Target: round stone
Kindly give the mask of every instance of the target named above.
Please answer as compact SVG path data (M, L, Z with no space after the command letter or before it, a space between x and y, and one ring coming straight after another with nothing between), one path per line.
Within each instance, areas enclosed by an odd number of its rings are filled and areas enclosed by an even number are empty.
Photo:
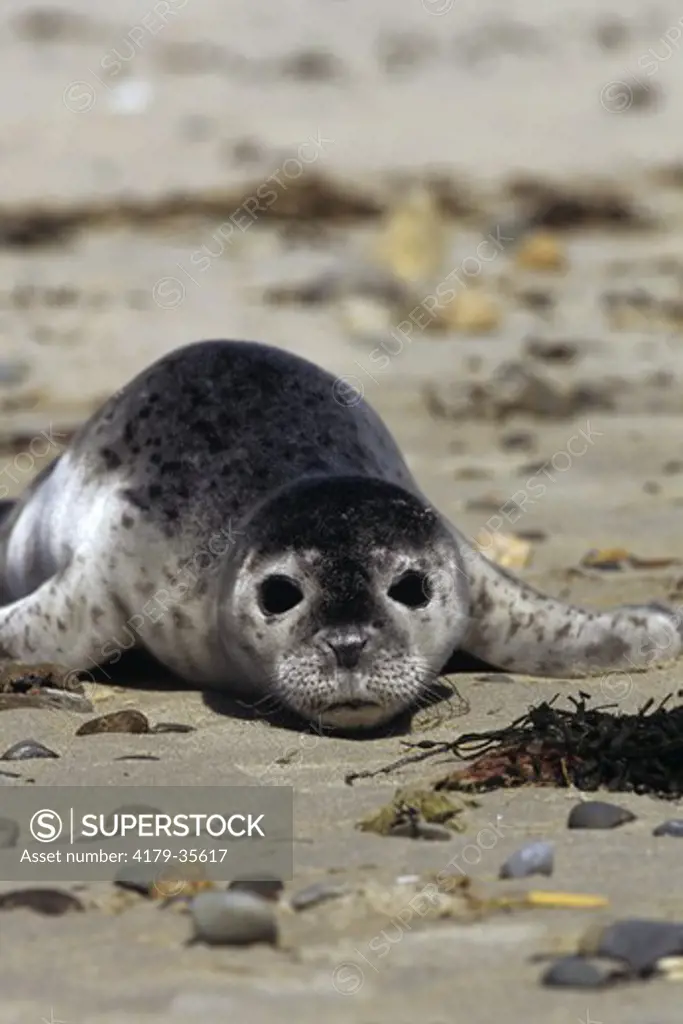
M248 945L258 943L277 944L277 924L270 902L251 893L230 890L226 892L200 892L191 902L190 909L195 929L195 939L211 945Z
M633 918L617 921L602 930L595 945L595 953L625 962L634 974L647 975L653 971L658 960L666 957L683 955L683 924L675 922Z
M599 801L587 801L576 805L569 814L567 825L569 829L610 829L635 820L636 816L629 810L607 802Z
M530 843L519 849L508 858L501 867L499 874L500 879L510 878L514 879L527 877L534 874L551 875L554 867L554 848L552 843L541 841Z
M653 835L657 837L664 836L683 838L683 819L669 819L657 826L653 831Z

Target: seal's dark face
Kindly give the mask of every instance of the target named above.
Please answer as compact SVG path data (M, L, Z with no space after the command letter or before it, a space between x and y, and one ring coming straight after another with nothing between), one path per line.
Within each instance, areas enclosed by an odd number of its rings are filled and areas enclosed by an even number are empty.
M245 558L232 588L230 644L237 644L253 678L259 673L284 702L300 714L323 724L343 728L368 728L387 720L420 699L461 639L467 622L467 590L455 546L435 513L411 495L386 483L352 478L302 483L269 503L263 522L263 539L257 550Z

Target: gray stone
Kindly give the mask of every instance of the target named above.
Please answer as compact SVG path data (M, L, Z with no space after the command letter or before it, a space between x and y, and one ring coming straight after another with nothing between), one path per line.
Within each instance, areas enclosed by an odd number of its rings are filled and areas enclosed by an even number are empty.
M569 814L567 825L569 829L611 829L632 821L636 820L636 816L626 809L603 801L588 801L576 805Z
M683 954L683 923L634 918L617 921L605 928L601 934L594 951L599 955L610 957L624 962L635 974L650 974L655 968L656 962L661 958Z
M510 878L523 878L534 874L551 875L554 867L554 845L548 842L539 841L525 845L510 856L501 867L499 877L503 879Z
M657 826L653 831L653 836L667 836L683 838L683 819L669 819Z
M278 934L276 921L270 902L249 892L233 891L199 893L191 902L190 909L195 929L194 939L212 945L248 945L256 943L276 944Z

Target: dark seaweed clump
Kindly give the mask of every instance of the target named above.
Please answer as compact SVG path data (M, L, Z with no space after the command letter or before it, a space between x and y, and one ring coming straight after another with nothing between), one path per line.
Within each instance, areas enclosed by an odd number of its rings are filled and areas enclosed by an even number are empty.
M632 792L670 798L683 797L683 705L669 707L674 695L669 695L655 707L655 699L650 699L635 713L615 713L616 705L588 706L593 697L581 691L578 698L569 697L570 709L555 707L558 696L531 708L527 713L501 729L462 735L452 741L423 740L416 744L407 744L413 751L379 771L385 773L409 763L434 759L474 759L465 767L452 772L437 783L437 788L483 790L534 784L561 787L574 786L587 792L603 788L613 792ZM351 783L357 776L346 776Z

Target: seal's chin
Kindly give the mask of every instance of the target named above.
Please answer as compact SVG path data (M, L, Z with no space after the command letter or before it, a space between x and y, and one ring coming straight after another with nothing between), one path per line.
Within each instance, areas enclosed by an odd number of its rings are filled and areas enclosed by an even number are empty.
M349 700L328 705L318 716L319 723L324 726L335 729L371 729L385 723L393 718L399 713L399 709L389 708L376 702L364 700Z

